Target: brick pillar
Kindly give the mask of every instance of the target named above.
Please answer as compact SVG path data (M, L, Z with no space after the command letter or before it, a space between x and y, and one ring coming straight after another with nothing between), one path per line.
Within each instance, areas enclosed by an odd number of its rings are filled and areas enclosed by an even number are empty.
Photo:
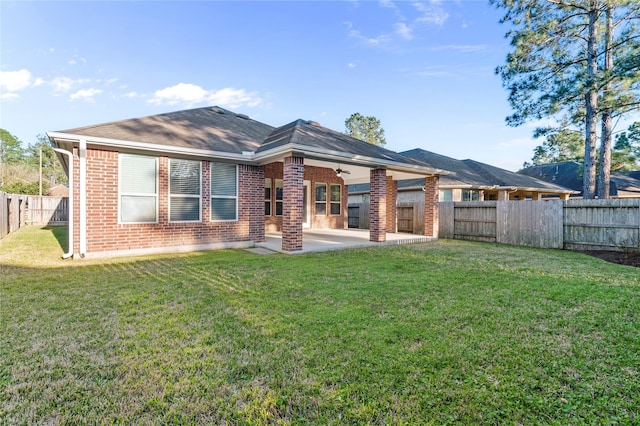
M439 201L439 176L431 176L425 178L425 189L424 194L425 198L424 221L424 236L438 237L439 227L438 205Z
M265 242L265 236L264 194L264 166L258 166L240 165L240 182L244 182L240 188L240 201L242 204L241 215L248 212L249 232L248 238L255 242Z
M563 200L569 200L570 196L570 194L564 193L562 194L560 194L560 199Z
M540 193L536 192L533 192L532 195L532 200L533 200L537 201L541 199L541 197Z
M284 159L283 176L283 206L282 229L282 249L286 251L291 251L302 250L303 242L303 221L304 161L302 157L288 157Z
M509 201L509 194L507 190L499 190L498 193L498 201Z
M394 181L391 176L386 176L386 232L393 233L397 233L397 181Z
M370 241L377 242L382 242L386 241L386 225L387 221L386 214L386 170L382 169L370 169Z

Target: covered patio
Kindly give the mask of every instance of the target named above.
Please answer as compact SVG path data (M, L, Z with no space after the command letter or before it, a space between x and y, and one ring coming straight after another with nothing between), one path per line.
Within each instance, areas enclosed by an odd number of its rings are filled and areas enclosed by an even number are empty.
M301 250L289 251L282 249L282 232L267 232L265 235L265 241L260 243L256 243L256 249L249 249L259 253L267 253L276 252L288 254L298 254L365 247L378 247L382 245L393 245L423 243L437 240L436 237L423 236L407 233L386 233L386 241L382 242L376 242L370 241L369 235L369 231L365 229L305 229L303 233L303 247Z

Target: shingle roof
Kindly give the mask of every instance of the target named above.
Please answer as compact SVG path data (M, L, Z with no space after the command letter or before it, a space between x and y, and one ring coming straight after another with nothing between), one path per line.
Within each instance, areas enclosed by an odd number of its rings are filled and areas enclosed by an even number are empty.
M464 160L459 160L421 149L415 149L401 152L401 155L419 160L431 167L449 172L449 175L439 176L440 187L469 188L485 189L496 186L501 187L514 187L554 192L568 192L568 188L528 176L526 176L480 162L468 159ZM398 189L416 188L424 186L424 179L408 179L398 181ZM349 192L369 192L369 184L349 185Z
M348 135L321 126L317 123L300 119L275 129L266 139L257 152L261 152L288 144L294 144L324 149L328 151L335 151L354 155L381 159L424 166L429 166L418 159L414 159L352 137Z
M583 184L582 174L583 170L583 164L573 161L532 166L519 171L518 173L523 175L532 176L548 182L553 182L579 192L582 196ZM610 196L621 196L623 192L629 195L640 194L640 180L634 179L632 175L626 176L615 173L611 174Z
M449 171L452 175L440 177L441 185L457 185L462 184L474 187L490 187L494 186L526 188L553 191L566 191L567 188L541 180L526 176L484 163L469 159L462 160L458 160L428 151L420 149L414 149L409 151L401 152L401 154L410 157L419 159L433 167Z
M63 135L85 136L110 140L132 142L235 154L242 154L246 152L262 153L286 145L306 146L326 151L332 151L357 157L367 157L376 161L382 160L398 163L402 165L418 166L424 172L429 166L418 160L407 157L381 147L367 143L342 133L323 127L316 123L299 119L283 126L276 128L247 117L219 107L204 107L199 108L118 121L55 132L54 138Z
M261 142L274 130L272 126L259 122L241 114L237 114L219 107L206 107L180 111L83 127L62 131L64 133L128 141L149 143L223 152L238 153L245 151L256 151L259 147Z

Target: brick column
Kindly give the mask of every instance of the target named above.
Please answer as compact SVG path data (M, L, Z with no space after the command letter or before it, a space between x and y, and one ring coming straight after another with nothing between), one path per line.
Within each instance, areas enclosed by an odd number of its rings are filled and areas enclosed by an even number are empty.
M425 178L425 189L424 194L425 198L424 221L424 236L438 237L439 225L438 207L439 199L439 176L431 176Z
M240 198L239 202L243 206L239 210L243 215L248 213L247 218L249 225L249 233L248 238L255 242L265 242L264 190L264 166L258 166L240 165L240 180L243 184L240 188Z
M394 181L391 176L386 176L386 232L393 233L397 233L397 181Z
M370 241L377 242L382 242L386 241L386 225L387 221L386 214L386 170L382 169L370 169Z
M507 190L499 190L498 193L498 201L509 201L509 194Z
M303 242L303 203L304 161L302 157L288 157L284 159L283 176L283 206L282 229L282 249L286 251L291 251L302 250Z

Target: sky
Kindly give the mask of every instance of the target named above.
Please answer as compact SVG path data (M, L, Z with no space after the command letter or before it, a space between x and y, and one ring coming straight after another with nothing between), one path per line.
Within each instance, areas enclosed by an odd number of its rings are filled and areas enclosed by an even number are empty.
M312 120L337 131L345 131L345 121L353 112L378 118L385 131L387 148L397 152L420 148L458 159L468 158L515 171L533 156L533 149L543 141L532 139L535 122L514 129L504 123L510 112L506 91L493 70L504 63L510 44L504 36L508 28L498 22L503 13L484 1L362 1L106 1L1 1L0 6L0 126L27 144L36 142L37 134L215 104L276 127L299 119Z

